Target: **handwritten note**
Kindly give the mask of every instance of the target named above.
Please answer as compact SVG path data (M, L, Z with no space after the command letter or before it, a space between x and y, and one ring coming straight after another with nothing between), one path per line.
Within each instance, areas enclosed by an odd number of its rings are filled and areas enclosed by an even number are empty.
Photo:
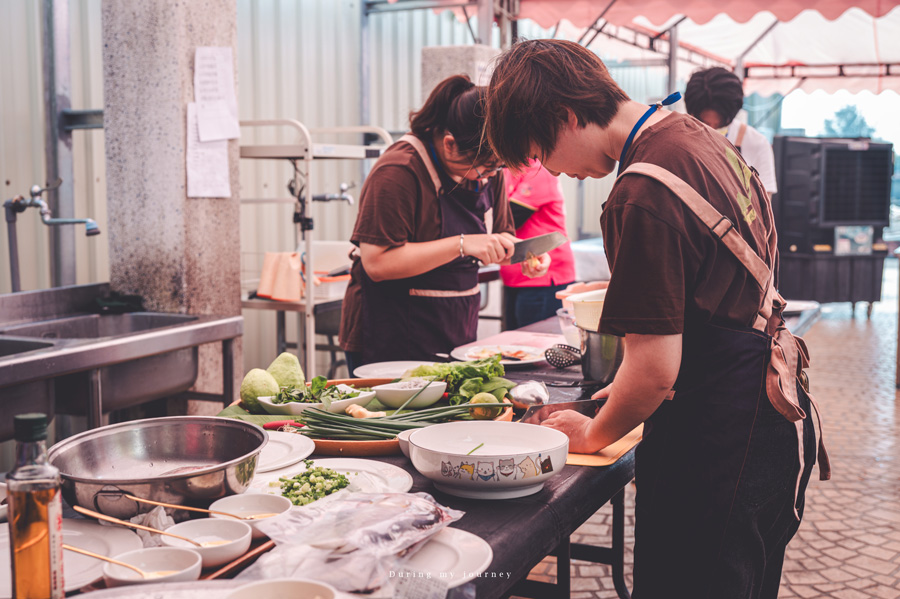
M238 110L235 90L232 47L197 47L195 51L194 80L195 102L197 103L198 131L200 141L204 142L239 138Z
M187 196L195 198L214 198L231 197L228 158L228 140L201 142L199 135L198 113L196 103L189 103L187 113L187 148L186 159L187 181Z

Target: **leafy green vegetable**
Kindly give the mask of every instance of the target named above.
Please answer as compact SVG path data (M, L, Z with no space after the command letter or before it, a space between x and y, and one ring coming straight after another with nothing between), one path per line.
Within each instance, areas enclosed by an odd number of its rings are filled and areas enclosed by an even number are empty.
M300 387L289 386L281 388L273 403L280 404L292 402L303 403L323 403L326 408L330 407L331 402L359 396L360 392L356 390L349 392L343 391L336 386L327 386L327 379L323 376L317 376L311 381L309 386L304 385Z
M506 372L500 361L502 357L498 354L485 359L463 362L438 363L430 365L420 366L409 372L406 378L419 377L434 377L447 382L447 391L451 406L466 402L480 392L491 392L501 401L510 389L516 384L501 377Z
M304 460L307 470L291 478L283 477L271 485L280 485L282 495L290 499L294 505L305 505L348 486L349 482L346 476L331 469L315 466L312 460Z

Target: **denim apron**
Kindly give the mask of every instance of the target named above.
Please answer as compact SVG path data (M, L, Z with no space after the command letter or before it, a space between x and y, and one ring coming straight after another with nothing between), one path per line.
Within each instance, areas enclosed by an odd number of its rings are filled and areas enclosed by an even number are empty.
M764 290L763 305L752 328L707 324L685 324L682 360L674 391L645 423L643 439L636 452L636 509L634 599L757 599L777 597L786 545L796 532L804 506L804 494L816 456L816 434L810 414L812 399L797 377L784 377L797 387L780 404L773 386L773 340L787 336L771 272L725 218L688 185L667 171L654 165L634 164L623 172L650 176L669 186L744 264ZM830 475L827 458L820 440L820 472L823 479Z
M446 264L415 277L377 282L370 279L362 268L364 345L362 356L363 363L396 360L437 360L435 353L446 353L476 339L480 297L477 262L472 257L457 257ZM488 233L492 224L492 203L491 182L475 192L455 185L447 192L431 156L420 139L411 135L404 135L400 140L414 147L428 170L437 195L441 221L440 238L471 234Z

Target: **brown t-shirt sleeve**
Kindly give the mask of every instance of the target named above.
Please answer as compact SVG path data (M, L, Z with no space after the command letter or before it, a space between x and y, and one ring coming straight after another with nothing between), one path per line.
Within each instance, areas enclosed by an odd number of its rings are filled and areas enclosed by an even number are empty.
M366 243L384 247L396 247L415 240L415 219L421 194L418 180L413 172L407 167L399 165L384 165L374 170L367 179L360 198L360 210L351 239L354 244Z
M695 268L697 258L681 232L641 206L624 203L606 208L602 216L604 243L612 274L604 305L600 328L600 332L621 336L627 333L658 335L681 334L684 330L686 296L692 291L686 288L692 275L687 272ZM660 189L653 190L658 198Z
M506 232L515 235L515 227L506 187L506 183L502 170L492 181L494 214L493 233L500 233Z

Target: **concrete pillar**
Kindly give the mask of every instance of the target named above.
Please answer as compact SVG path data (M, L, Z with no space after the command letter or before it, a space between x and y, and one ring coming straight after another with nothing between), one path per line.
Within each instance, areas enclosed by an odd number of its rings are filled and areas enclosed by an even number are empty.
M148 310L176 313L230 315L240 315L239 184L239 141L228 141L231 198L188 198L186 187L186 104L194 101L193 72L196 46L228 46L237 57L236 3L232 0L104 0L102 7L104 106L111 286L115 291L143 295ZM200 347L200 371L195 390L212 393L221 392L221 344ZM233 370L237 379L243 371L240 340L235 341Z
M426 99L436 85L444 79L452 75L465 74L477 85L485 86L490 82L490 78L493 71L493 59L500 53L499 49L484 45L470 45L466 46L453 46L423 47L422 52L421 68L422 102Z

